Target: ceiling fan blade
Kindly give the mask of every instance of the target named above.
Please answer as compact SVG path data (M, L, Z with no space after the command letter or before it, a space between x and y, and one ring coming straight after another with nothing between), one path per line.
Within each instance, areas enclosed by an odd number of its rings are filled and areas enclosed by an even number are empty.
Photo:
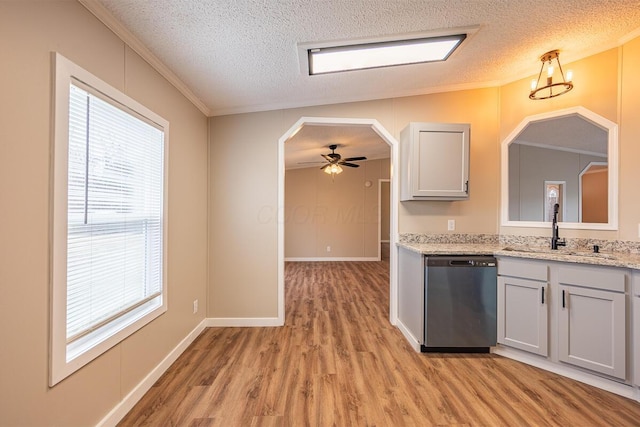
M323 170L329 166L330 166L330 164L326 164L319 169Z
M322 154L322 157L326 159L326 160L330 162L334 162L334 160L329 153L329 155Z
M344 162L339 162L338 164L342 166L344 166L356 168L360 166L360 165L352 163Z
M366 160L367 158L363 156L359 156L361 157L354 157L346 158L343 160L348 162L351 161L355 161Z

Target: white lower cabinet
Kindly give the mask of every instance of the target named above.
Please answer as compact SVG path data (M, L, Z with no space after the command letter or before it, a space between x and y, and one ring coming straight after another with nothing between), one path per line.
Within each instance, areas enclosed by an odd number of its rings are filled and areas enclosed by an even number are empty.
M571 364L615 377L624 380L626 376L625 361L626 346L625 324L626 320L625 299L625 294L615 292L561 285L560 289L562 302L559 316L559 360Z
M546 263L537 261L509 258L501 258L498 262L498 293L497 297L498 333L498 343L515 348L548 357L548 317L548 267Z
M634 352L634 384L640 387L640 272L634 271L632 280L634 289L633 294L633 325L634 347L633 354ZM640 399L640 388L638 396Z
M498 342L502 345L543 356L546 361L567 366L571 365L629 383L633 380L640 386L640 297L632 297L637 301L634 315L635 353L634 379L629 375L627 367L628 353L632 352L631 339L627 324L631 320L626 298L630 298L631 270L620 268L548 261L522 259L514 257L499 257L498 262ZM640 274L637 281L640 287Z
M548 355L548 307L546 300L548 293L547 283L528 279L500 276L498 280L498 315L500 320L498 324L498 342L502 344L544 356Z
M622 379L626 378L626 285L628 275L625 270L604 267L582 266L567 264L559 264L557 269L558 295L559 301L558 308L559 356L560 361Z
M412 343L417 345L423 341L424 313L424 258L422 254L415 252L400 246L398 258L398 318L402 330L406 333L410 334Z
M635 378L634 383L638 386L640 386L640 296L635 296L633 299L634 309L634 332L635 330L634 339L634 351L635 359L634 364Z

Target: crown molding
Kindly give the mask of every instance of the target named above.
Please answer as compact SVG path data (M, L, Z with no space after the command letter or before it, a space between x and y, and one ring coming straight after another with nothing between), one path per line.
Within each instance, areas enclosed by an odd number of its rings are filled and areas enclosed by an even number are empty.
M185 83L181 80L161 61L135 36L125 27L97 0L77 0L83 6L119 37L126 44L147 62L160 74L167 80L198 109L208 117L212 114L209 109L191 90Z

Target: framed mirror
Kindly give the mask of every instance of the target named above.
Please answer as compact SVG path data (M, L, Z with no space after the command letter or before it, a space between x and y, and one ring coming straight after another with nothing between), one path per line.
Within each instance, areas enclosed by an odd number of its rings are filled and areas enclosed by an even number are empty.
M550 227L552 206L556 203L560 204L559 218L561 228L575 229L616 230L618 226L618 137L617 124L582 107L575 107L526 117L501 144L501 226L528 227Z

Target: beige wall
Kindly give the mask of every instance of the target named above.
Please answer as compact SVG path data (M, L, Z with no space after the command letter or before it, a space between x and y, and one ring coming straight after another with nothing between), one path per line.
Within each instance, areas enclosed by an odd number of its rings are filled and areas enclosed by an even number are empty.
M608 216L606 199L608 198L608 169L601 169L582 175L582 221L594 223L598 222L607 222Z
M526 116L572 107L582 106L618 124L621 135L619 140L620 148L620 190L626 185L624 175L629 173L629 165L623 165L625 147L632 143L628 137L622 136L629 121L620 116L620 112L625 110L620 108L619 86L620 64L638 55L638 50L624 48L612 49L573 63L564 64L563 68L573 70L574 89L566 94L546 100L532 101L526 96L530 89L529 84L532 76L501 87L500 94L500 143L504 140ZM637 239L637 224L635 234L623 232L626 214L623 207L626 202L624 195L620 194L620 231L560 230L564 237L577 237L631 240ZM512 227L500 227L500 234L539 235L544 236L550 235L550 230ZM631 75L638 72L630 70L621 74L623 82L632 79ZM627 103L637 115L639 110L637 101L629 99ZM623 56L623 49L628 50Z
M620 214L619 218L620 224L617 239L640 241L638 228L640 223L640 191L638 185L640 181L640 168L638 164L640 160L640 80L638 76L640 69L640 36L622 46L620 50L621 59L620 100L620 118L619 122L620 128L620 141L619 206Z
M498 118L498 88L483 89L453 92L395 99L394 110L397 126L392 133L399 138L399 132L410 122L470 123L470 154L469 199L462 201L437 201L433 202L415 201L401 202L399 210L399 233L447 233L447 219L455 219L456 233L496 233L498 217L497 207L499 191L499 148L497 144Z
M318 167L287 170L285 174L285 258L333 258L337 257L356 258L377 258L379 253L378 188L378 179L389 179L390 168L389 159L358 162L361 166L357 169L344 167L344 173L332 177L320 171ZM370 182L370 187L365 186L365 182ZM328 245L332 251L327 252Z
M207 119L118 38L75 1L0 2L0 50L4 54L0 74L0 344L0 425L93 425L107 413L203 319L203 312L191 314L193 299L206 300L208 317L266 318L277 316L278 140L301 116L377 119L396 139L410 121L471 122L470 200L454 202L402 202L399 207L400 232L445 232L447 219L456 219L457 232L541 234L548 230L499 228L499 144L526 115L580 105L620 124L620 227L618 231L587 232L565 230L565 235L638 240L640 159L640 84L640 39L572 64L576 88L567 95L545 101L531 101L527 98L529 78L500 87L400 98L218 117ZM169 156L169 312L51 389L47 388L48 366L49 243L51 57L50 52L57 51L171 121Z
M0 426L93 426L123 399L204 317L204 311L192 315L192 301L197 298L203 307L206 298L207 264L206 228L207 224L207 119L173 87L76 1L0 1L0 51L3 55L0 73ZM51 389L48 387L49 287L49 244L50 160L52 115L50 108L52 51L57 51L170 121L169 151L168 312Z
M391 185L390 181L380 182L380 240L384 242L389 242L391 233Z
M530 77L500 87L355 103L341 104L210 118L211 163L217 166L211 170L211 198L210 227L211 247L208 315L212 317L277 317L277 170L278 140L300 117L372 118L378 120L395 138L410 121L471 123L470 198L464 201L450 202L401 202L399 208L399 233L446 233L447 219L456 219L456 232L548 235L550 230L500 227L500 144L525 116L581 105L620 125L620 226L618 231L563 230L563 235L570 237L582 236L610 239L638 240L638 223L640 219L640 204L636 188L640 178L640 170L635 164L640 156L640 122L640 81L635 77L640 67L640 41L636 39L616 48L564 66L573 68L575 89L564 96L543 101L532 101L528 99ZM221 161L228 158L243 159L243 172L234 171L231 166L222 165L216 170ZM251 256L252 269L242 268Z
M447 219L455 219L458 232L496 233L498 221L499 162L498 129L498 88L482 89L402 98L215 117L210 118L210 207L210 270L208 316L216 318L234 318L277 317L277 236L278 140L302 117L364 118L377 120L394 138L399 139L401 130L411 121L471 123L470 200L454 202L402 202L399 211L399 232L447 232Z

